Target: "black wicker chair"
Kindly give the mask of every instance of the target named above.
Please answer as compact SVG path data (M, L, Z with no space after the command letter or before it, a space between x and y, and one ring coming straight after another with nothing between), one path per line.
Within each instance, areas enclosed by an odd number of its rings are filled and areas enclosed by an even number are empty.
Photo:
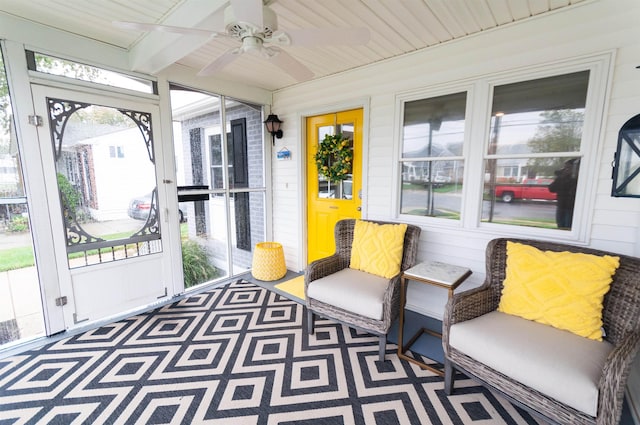
M314 281L349 267L354 233L355 219L346 219L337 222L334 232L335 233L336 251L332 256L320 259L309 264L305 272L305 292L308 320L308 330L311 335L314 331L314 314L341 322L351 327L360 329L379 336L379 359L383 362L386 350L386 335L391 325L398 315L400 300L400 273L390 279L385 294L382 308L383 316L381 320L375 320L333 305L318 300L308 295L308 288ZM415 265L417 256L419 238L421 229L413 225L407 225L404 239L403 256L401 264L401 272ZM380 221L372 221L379 224L399 224Z
M488 244L486 255L486 280L481 287L457 294L448 302L443 323L443 346L445 354L445 393L452 394L455 370L459 370L533 413L553 423L568 424L586 424L611 425L620 422L625 387L631 364L640 347L640 259L577 246L539 241L514 239L495 239ZM487 366L453 347L449 343L451 327L466 321L471 321L497 309L501 295L506 267L506 244L508 240L530 245L542 250L579 252L597 255L615 255L620 257L620 265L615 274L609 291L605 297L603 307L604 339L614 346L606 359L597 386L597 413L595 417L575 409L525 385ZM522 357L522 367L527 368L527 359Z

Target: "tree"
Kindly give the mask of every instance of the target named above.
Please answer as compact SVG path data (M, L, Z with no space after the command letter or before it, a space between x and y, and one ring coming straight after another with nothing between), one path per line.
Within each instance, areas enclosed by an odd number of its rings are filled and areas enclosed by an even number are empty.
M527 143L532 153L569 152L579 152L584 118L584 112L577 110L570 109L566 110L559 110L543 111L540 115L542 119L534 137L530 139ZM531 170L535 170L537 174L551 176L555 170L562 168L564 162L566 158L550 157L546 158L534 158L529 160L528 165Z
M60 173L57 173L57 181L59 189L62 195L62 200L65 208L69 210L76 217L80 206L81 200L81 195L77 189L70 183L66 176Z
M10 98L9 97L7 80L2 56L0 53L0 127L2 130L0 133L0 155L9 153L9 149L10 141L9 137L1 137L9 134L11 114Z
M90 66L49 56L34 53L37 70L44 72L50 72L60 74L72 78L98 82L102 77L102 73L100 69ZM9 153L10 138L8 138L12 114L9 89L2 55L0 53L0 155ZM113 116L107 119L113 121ZM126 121L122 118L115 118L124 121Z

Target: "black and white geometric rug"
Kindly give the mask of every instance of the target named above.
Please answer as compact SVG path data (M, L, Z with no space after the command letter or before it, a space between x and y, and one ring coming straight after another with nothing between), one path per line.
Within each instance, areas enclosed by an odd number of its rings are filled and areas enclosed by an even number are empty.
M262 424L303 425L356 424L536 424L530 416L462 376L456 382L456 394L448 398L444 393L442 378L398 358L395 345L387 344L387 361L378 362L377 338L326 320L317 319L315 335L307 336L302 305L256 285L241 280L223 287L189 297L165 307L115 323L0 361L0 424L200 424L241 425Z

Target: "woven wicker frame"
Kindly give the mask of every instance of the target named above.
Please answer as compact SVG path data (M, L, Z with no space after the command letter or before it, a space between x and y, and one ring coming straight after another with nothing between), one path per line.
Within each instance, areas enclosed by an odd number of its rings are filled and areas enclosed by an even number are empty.
M384 295L383 316L382 320L374 320L319 301L308 296L307 289L310 283L316 280L349 267L351 254L351 247L354 235L355 219L345 219L337 222L334 230L336 246L336 251L332 256L317 260L308 265L305 272L305 290L306 304L308 311L346 324L352 327L364 330L379 336L385 336L399 313L400 301L400 273L392 278ZM401 272L415 265L417 256L419 238L421 230L419 226L407 225L404 239L403 254L401 265ZM389 222L369 220L375 223L382 224L399 224ZM313 330L313 324L310 324L310 329Z
M640 347L640 259L598 250L564 244L530 240L501 238L491 241L486 249L486 280L481 287L454 295L447 304L443 324L443 344L446 370L445 385L449 391L453 389L453 377L457 368L548 421L563 424L584 424L613 425L620 421L625 387L631 364ZM603 307L603 319L606 339L615 347L606 361L598 386L599 390L598 415L594 418L546 396L492 369L449 346L449 327L453 324L474 318L497 309L506 271L506 244L508 240L531 245L542 250L578 252L599 255L615 255L620 257L620 265L615 274L609 291L605 297Z

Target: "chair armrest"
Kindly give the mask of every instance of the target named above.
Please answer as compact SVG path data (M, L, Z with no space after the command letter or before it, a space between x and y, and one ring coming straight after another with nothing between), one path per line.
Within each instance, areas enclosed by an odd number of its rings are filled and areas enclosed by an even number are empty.
M444 315L445 325L450 325L475 318L497 309L499 302L499 295L494 287L486 284L476 288L456 294L448 300Z
M388 327L398 317L400 309L400 298L401 294L400 287L400 280L401 274L399 274L390 279L390 282L384 295L383 304L383 319Z
M308 285L311 282L337 272L347 267L349 263L345 261L342 256L335 254L334 255L314 261L308 265L305 271L305 290Z
M394 296L399 296L400 279L401 275L402 274L399 274L389 279L389 284L387 288L383 298L385 303L390 302ZM396 295L395 292L399 292Z
M640 349L640 331L632 332L618 344L614 348L607 358L603 372L598 386L599 390L599 396L598 419L596 423L599 425L617 424L621 416L624 394L627 380L633 360Z

